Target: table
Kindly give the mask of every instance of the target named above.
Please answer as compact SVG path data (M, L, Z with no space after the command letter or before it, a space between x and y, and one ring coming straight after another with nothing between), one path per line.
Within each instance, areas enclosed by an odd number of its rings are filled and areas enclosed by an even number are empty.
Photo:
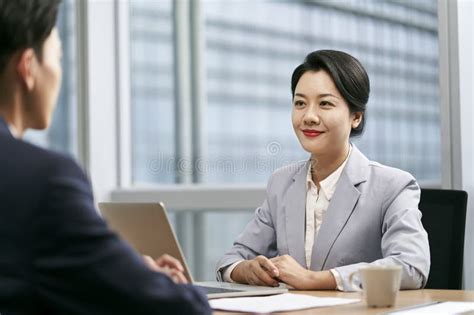
M362 298L361 293L357 292L322 291L298 291L292 290L291 293L300 294L304 294L323 297L357 298L362 300L358 303L340 306L321 308L316 308L286 313L276 313L279 314L299 314L303 315L316 314L379 314L414 305L425 303L432 301L474 301L474 291L452 290L439 290L426 289L422 290L408 290L400 291L395 306L390 308L368 308ZM217 311L212 314L217 315L242 314L229 312Z

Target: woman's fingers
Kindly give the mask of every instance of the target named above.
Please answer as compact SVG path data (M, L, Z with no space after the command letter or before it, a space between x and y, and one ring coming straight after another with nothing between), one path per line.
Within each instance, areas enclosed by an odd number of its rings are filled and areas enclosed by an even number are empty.
M270 277L267 272L262 269L255 273L255 274L258 279L259 283L258 285L274 286L278 286L279 285L278 281L273 278Z
M264 266L269 266L267 267L271 269L274 268L273 264L269 265L267 264L265 265L265 261L263 260L269 260L262 256L260 256L264 258L258 258L251 264L250 269L250 273L252 274L251 281L256 285L276 286L278 285L278 281L276 280L270 275L268 270Z
M264 256L261 255L256 258L256 259L262 268L266 270L268 273L270 277L277 277L279 276L279 272L278 269L272 261Z

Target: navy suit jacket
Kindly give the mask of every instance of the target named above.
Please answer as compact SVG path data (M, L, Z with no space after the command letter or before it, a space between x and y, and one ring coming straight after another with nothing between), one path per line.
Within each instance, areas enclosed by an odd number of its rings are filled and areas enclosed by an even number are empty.
M192 285L176 285L165 275L149 270L140 256L110 231L95 210L90 183L81 169L69 158L16 139L11 135L5 122L0 116L0 314L88 314L207 314L211 312L206 297Z

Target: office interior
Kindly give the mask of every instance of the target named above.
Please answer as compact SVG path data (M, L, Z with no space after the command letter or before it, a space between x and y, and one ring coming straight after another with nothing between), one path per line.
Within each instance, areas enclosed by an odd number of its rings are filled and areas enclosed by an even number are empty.
M310 51L321 49L343 50L358 58L366 68L371 79L371 94L368 106L366 131L352 142L371 159L408 171L416 177L421 187L465 190L469 194L465 234L463 288L474 290L474 92L474 40L472 36L474 11L474 0L334 0L330 1L178 0L63 0L58 25L63 44L63 83L52 126L46 132L28 131L26 139L41 146L71 154L85 168L93 184L96 201L164 202L192 271L197 280L214 280L216 262L242 230L264 198L267 179L275 169L295 161L307 159L308 155L299 145L291 126L291 104L290 79L292 71Z

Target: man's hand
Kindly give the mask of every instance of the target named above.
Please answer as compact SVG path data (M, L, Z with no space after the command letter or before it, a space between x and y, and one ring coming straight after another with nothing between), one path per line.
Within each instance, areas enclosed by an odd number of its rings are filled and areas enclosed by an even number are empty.
M150 269L154 271L163 273L170 277L175 283L180 284L184 284L188 282L183 273L184 269L180 262L175 258L169 255L165 254L155 260L149 256L143 256L145 262Z
M270 286L275 287L279 285L277 278L279 274L278 270L273 263L269 259L261 255L251 260L246 260L239 263L231 273L231 278L235 281L240 283L244 283L253 285Z

